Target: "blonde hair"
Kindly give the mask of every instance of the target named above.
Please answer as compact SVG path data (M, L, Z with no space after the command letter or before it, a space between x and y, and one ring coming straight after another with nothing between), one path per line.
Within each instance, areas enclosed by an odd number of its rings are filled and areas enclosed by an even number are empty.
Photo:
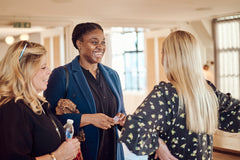
M216 96L213 90L207 83L203 75L201 60L201 58L197 41L193 35L185 31L175 31L168 36L163 43L163 47L162 48L164 68L167 75L168 80L175 86L179 96L179 101L180 109L185 110L186 114L186 120L187 128L193 132L213 134L218 124L218 104Z
M45 98L37 93L36 89L33 86L32 80L34 75L37 71L39 64L40 66L40 61L43 55L46 55L47 51L43 46L37 43L25 41L20 41L13 44L8 48L7 52L3 58L0 63L0 69L1 67L0 74L0 106L8 102L13 99L17 102L19 100L23 100L25 104L29 106L35 113L40 114L42 113L42 106L41 102L46 102ZM20 55L22 51L24 51L21 57ZM23 49L26 44L26 49L24 50Z

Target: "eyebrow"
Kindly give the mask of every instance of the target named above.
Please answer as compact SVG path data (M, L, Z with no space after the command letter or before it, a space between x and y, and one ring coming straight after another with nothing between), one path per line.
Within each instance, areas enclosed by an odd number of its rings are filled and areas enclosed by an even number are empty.
M89 40L100 40L97 38L92 38ZM103 40L105 41L105 37Z

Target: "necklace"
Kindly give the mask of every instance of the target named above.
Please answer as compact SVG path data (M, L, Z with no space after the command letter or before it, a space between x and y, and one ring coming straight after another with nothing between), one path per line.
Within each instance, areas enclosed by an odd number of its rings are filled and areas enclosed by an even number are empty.
M43 113L43 114L47 116L51 121L52 122L59 137L60 141L61 144L61 135L58 127L55 122L51 116L52 115L46 114L46 113L43 107L41 105Z

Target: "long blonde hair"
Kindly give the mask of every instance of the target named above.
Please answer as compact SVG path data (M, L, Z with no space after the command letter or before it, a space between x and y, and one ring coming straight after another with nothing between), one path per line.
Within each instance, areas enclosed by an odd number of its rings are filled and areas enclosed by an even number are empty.
M187 128L193 132L213 134L218 124L218 104L216 96L213 90L207 83L203 75L201 60L201 56L199 51L199 47L195 38L192 34L185 31L175 31L168 36L163 43L162 51L163 55L163 63L165 71L167 75L168 80L175 86L179 96L179 101L180 109L185 110L186 114L186 120Z
M1 67L0 74L0 106L8 102L14 98L15 102L19 100L23 100L25 104L29 106L35 113L40 114L42 113L41 103L46 101L44 97L38 94L36 90L33 86L32 81L34 75L37 71L38 66L40 65L40 61L43 55L46 55L47 51L43 46L37 43L25 41L20 41L13 44L8 48L7 52L3 58L0 63L0 69ZM23 50L24 51L22 55L23 56L19 56ZM24 50L23 49L26 44L26 49Z

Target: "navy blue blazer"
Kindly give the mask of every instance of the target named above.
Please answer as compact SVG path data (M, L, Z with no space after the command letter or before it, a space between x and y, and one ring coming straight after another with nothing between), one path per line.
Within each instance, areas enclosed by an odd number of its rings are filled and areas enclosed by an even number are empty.
M67 94L67 98L73 101L77 106L77 108L80 112L80 114L65 114L56 117L62 122L63 126L69 118L74 120L73 126L74 124L74 135L78 135L77 134L81 128L79 128L81 120L81 114L87 114L96 113L96 108L94 98L92 94L89 86L79 63L79 55L70 63L65 65L67 67L69 74L69 86ZM55 110L58 100L64 97L66 88L66 76L64 68L62 67L55 68L52 72L49 79L47 88L44 93L44 95L51 105L51 109L53 113L56 113ZM89 125L82 127L84 129L86 140L85 142L81 142L81 148L83 155L84 160L97 160L98 147L99 143L99 132L98 128L93 125ZM102 64L98 64L98 66L109 85L112 91L116 97L118 102L117 111L121 113L125 113L122 91L119 77L117 72L106 66ZM122 144L117 142L117 160L124 160L124 156L123 151ZM118 133L116 130L117 136L116 134L116 139L118 139ZM116 128L117 131L117 125Z

